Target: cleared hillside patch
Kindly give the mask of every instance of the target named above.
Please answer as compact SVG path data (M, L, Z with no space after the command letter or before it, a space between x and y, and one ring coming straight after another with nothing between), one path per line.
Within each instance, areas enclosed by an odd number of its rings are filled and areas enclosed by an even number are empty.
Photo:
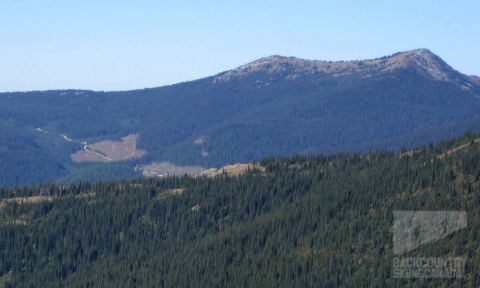
M77 152L71 155L72 160L75 162L112 162L140 158L147 154L146 150L137 149L137 140L139 136L138 134L131 134L120 139L123 141L117 141L107 140L88 145L84 145L83 150Z

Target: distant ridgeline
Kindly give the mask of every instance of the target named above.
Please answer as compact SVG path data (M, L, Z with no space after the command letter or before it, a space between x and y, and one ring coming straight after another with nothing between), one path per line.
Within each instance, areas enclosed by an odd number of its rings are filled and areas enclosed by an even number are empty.
M480 186L480 135L468 135L462 138L398 154L383 152L368 154L343 154L264 159L237 176L216 173L216 177L168 177L97 184L55 185L36 186L29 188L0 190L0 284L9 287L45 287L49 286L96 287L413 287L478 287L480 283ZM411 257L463 257L466 261L464 277L460 279L397 279L393 277L393 213L397 211L465 211L468 221L466 227L437 242L423 245L405 255Z
M368 151L382 149L398 149L426 144L462 134L466 131L477 131L480 127L480 87L478 77L462 75L426 49L420 49L371 60L334 62L305 60L291 57L270 56L205 79L157 88L120 92L101 92L70 90L0 94L0 186L8 186L47 182L69 182L124 179L151 173L142 168L163 167L166 162L181 167L210 168L238 162L248 162L270 156L283 156L316 152ZM152 171L160 176L164 172Z

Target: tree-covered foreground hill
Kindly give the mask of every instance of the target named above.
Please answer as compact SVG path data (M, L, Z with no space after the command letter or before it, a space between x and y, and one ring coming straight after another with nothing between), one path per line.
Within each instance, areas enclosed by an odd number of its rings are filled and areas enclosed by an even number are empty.
M1 190L0 215L0 284L9 287L336 287L477 287L480 283L480 145L475 140L479 135L468 135L463 138L430 146L400 155L391 153L355 154L263 159L260 163L266 171L255 170L238 177L152 179L99 184L82 184L70 186L42 186L13 190ZM440 241L424 245L405 255L416 257L462 257L466 258L465 275L462 279L395 279L392 274L393 244L392 227L394 210L467 211L468 226Z

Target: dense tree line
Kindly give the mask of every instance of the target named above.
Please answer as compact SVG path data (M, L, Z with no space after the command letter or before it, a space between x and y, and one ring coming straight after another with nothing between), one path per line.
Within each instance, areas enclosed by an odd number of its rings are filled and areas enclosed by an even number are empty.
M479 135L467 135L463 138L429 146L401 156L390 152L305 156L263 159L260 163L266 168L265 172L254 170L240 177L195 178L183 177L102 183L82 183L67 186L45 185L19 189L0 189L3 206L0 215L0 282L9 287L68 286L97 287L250 287L476 287L480 284L480 206L479 175L480 145L474 141ZM466 275L463 279L396 279L392 277L392 228L394 210L465 210L468 214L468 227L443 240L423 246L407 255L428 257L461 256L467 258ZM18 204L5 199L31 196L51 197L52 201ZM450 154L446 152L465 143L464 147Z

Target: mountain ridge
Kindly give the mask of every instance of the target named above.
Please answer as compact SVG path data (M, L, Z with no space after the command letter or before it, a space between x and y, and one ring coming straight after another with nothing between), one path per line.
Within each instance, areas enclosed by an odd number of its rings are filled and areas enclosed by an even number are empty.
M241 77L245 77L252 73L263 72L270 74L291 72L285 79L293 80L298 78L298 73L309 74L322 73L331 75L335 77L347 76L356 73L364 73L363 77L371 77L373 73L380 73L400 69L414 68L428 75L433 79L438 80L455 82L467 89L471 87L473 80L467 76L455 70L438 56L426 48L420 48L407 51L395 53L391 55L378 58L359 60L333 61L304 59L290 56L273 55L261 58L233 69L218 74L214 76L213 83L230 80Z
M321 60L302 58L294 56L284 56L277 54L262 57L234 68L223 71L213 75L198 78L165 85L156 86L123 90L110 90L80 89L52 89L38 90L16 91L1 91L0 95L4 94L42 92L58 92L61 96L68 95L82 96L86 93L114 93L131 92L155 89L180 85L203 80L210 79L215 83L228 79L235 78L233 74L241 74L246 71L252 72L256 72L262 68L266 69L269 73L278 72L283 72L276 66L267 69L269 65L275 65L288 64L293 66L298 65L304 68L311 68L310 73L323 72L331 70L340 70L353 67L360 69L365 69L364 65L373 66L387 63L394 67L386 67L383 72L400 68L411 68L417 65L427 71L429 67L421 65L433 62L437 69L441 67L451 73L476 84L480 85L480 76L475 74L471 75L467 75L453 68L440 57L427 48L418 48L414 49L393 53L389 55L373 58L349 60ZM431 76L437 80L450 80L444 73L440 75ZM302 72L309 72L307 70ZM336 75L337 77L343 75Z
M424 48L375 59L345 62L309 61L291 57L274 56L260 59L232 70L198 80L161 87L128 91L102 92L79 90L55 90L39 92L0 93L0 186L18 185L56 181L106 180L142 176L140 168L163 163L186 167L219 167L234 163L245 163L269 156L283 156L295 154L327 153L376 150L380 149L397 150L426 144L480 129L480 85L473 78L456 71L437 56ZM103 143L101 147L116 143L128 135L138 135L135 145L144 152L141 158L120 157L121 161L75 163L70 156L97 143ZM67 141L63 135L76 141Z

